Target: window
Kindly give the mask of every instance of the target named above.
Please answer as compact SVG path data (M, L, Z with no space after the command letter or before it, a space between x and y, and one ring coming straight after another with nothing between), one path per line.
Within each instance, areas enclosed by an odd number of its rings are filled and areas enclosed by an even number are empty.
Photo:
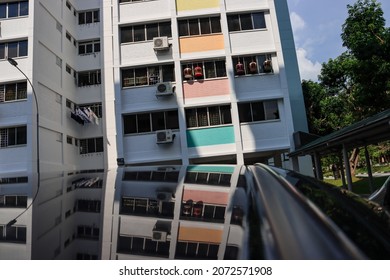
M123 181L146 181L165 182L177 182L179 177L179 171L126 171L123 176Z
M221 173L216 173L196 172L187 172L186 175L185 179L185 183L199 184L214 185L226 186L230 186L231 176L231 174Z
M97 260L98 258L98 256L97 255L93 255L86 253L77 253L76 258L78 260Z
M130 115L123 115L124 129L124 134L134 134L141 133L150 132L158 130L171 129L179 129L178 112L176 109L171 111L158 112L150 113L141 113Z
M186 68L190 68L192 71L192 73L195 73L195 68L200 66L201 70L201 79L210 79L214 78L225 77L227 76L226 71L226 64L225 60L215 60L213 61L209 61L191 62L183 64L182 65L182 72L184 76L184 71ZM183 76L183 79L189 79L187 78Z
M162 201L161 204L158 200L149 198L122 197L121 202L120 213L123 214L136 215L161 216L173 218L174 212L174 202L170 201ZM173 197L173 194L169 194L169 198L166 199ZM159 195L165 195L164 193Z
M57 66L60 66L58 67L62 68L62 59L61 58L57 56L56 58L56 62Z
M73 144L73 137L69 136L67 136L67 143L69 144Z
M77 211L86 212L92 212L99 213L101 208L101 201L99 200L87 200L79 199L81 200L77 200L76 204L77 208Z
M67 99L66 100L66 107L70 109L72 109L76 106L75 105L71 100Z
M80 25L84 24L88 24L100 22L99 10L92 10L94 11L89 11L79 12L78 15L78 24Z
M235 75L246 75L264 73L269 73L273 71L270 63L268 68L266 61L271 61L273 55L269 54L263 54L263 55L241 56L239 56L233 57L233 61L234 71ZM237 65L239 64L243 65L240 67Z
M61 23L57 21L56 24L56 28L61 34L62 32L62 27Z
M26 183L28 182L28 178L27 176L24 176L20 177L10 177L0 178L0 184L13 184L22 183Z
M72 69L67 63L66 65L66 72L70 74L71 74Z
M7 3L0 3L0 18L6 18L7 16Z
M20 207L24 208L27 207L27 196L17 195L4 195L0 196L0 207Z
M277 100L270 100L266 101L253 102L243 103L239 103L238 106L240 123L251 122L279 119L279 114Z
M173 63L168 65L153 66L138 68L126 69L122 69L122 86L123 88L127 87L142 86L152 85L156 84L160 82L166 82L175 81L174 68Z
M70 11L72 7L72 6L69 1L66 1L66 6Z
M95 239L95 240L99 239L99 232L100 232L99 228L91 226L87 226L83 225L77 227L77 236L78 238L89 239Z
M121 35L121 43L137 42L144 41L149 41L156 37L165 36L170 37L172 36L171 31L171 22L158 22L160 23L155 23L138 25L121 27L120 29Z
M99 137L97 138L81 139L79 140L80 144L80 154L84 154L95 153L103 152L103 137Z
M266 25L264 16L264 12L257 12L255 13L239 14L229 15L227 16L228 22L228 28L230 32L235 31L249 30L258 29L262 29L266 28Z
M66 33L66 37L70 42L72 37L67 31Z
M12 58L17 57L27 56L28 48L27 44L27 40L23 40L21 41L16 41L12 42L0 43L0 59L4 59L8 57Z
M5 102L7 102L19 100L26 100L27 98L27 82L19 82L21 83L1 84L0 85L0 103Z
M230 108L230 105L226 105L222 106L216 106L208 107L194 108L186 109L186 118L187 128L211 126L223 125L232 123Z
M198 242L194 242L178 241L176 247L176 249L175 258L206 259L214 259L216 260L218 258L219 244L204 243Z
M167 257L169 256L170 241L155 241L150 238L145 237L125 236L119 236L118 240L117 251L118 253L137 254L156 256Z
M96 85L101 84L101 71L99 70L95 70L93 71L79 72L78 75L78 86L80 87L92 85Z
M0 3L0 19L5 18L12 18L16 17L27 16L28 14L28 1L20 1L20 2Z
M27 143L27 126L20 126L18 127L0 128L0 148L10 147L15 146L22 145L26 145Z
M5 225L0 225L0 242L5 242L26 243L26 236L27 229L26 231L26 226L14 226L8 227Z
M205 18L195 19L190 19L182 20L178 21L179 35L180 37L185 36L204 35L206 34L221 33L220 17L209 17Z
M91 54L92 53L100 52L100 40L95 40L93 41L79 42L78 45L78 51L79 55Z

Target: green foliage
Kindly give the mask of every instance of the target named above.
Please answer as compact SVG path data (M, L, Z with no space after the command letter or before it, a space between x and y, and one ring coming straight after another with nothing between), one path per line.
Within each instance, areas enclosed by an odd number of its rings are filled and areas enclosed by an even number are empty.
M385 27L385 21L380 3L372 0L359 0L353 5L347 5L348 11L348 17L342 27L343 32L342 32L341 37L343 41L343 46L347 47L356 58L360 60L369 60L374 56L383 56L384 52L383 45L384 45L385 35L387 31Z
M361 194L370 194L371 192L370 188L369 187L369 182L368 178L359 178L353 177L352 180L353 181L352 190L354 193ZM375 177L373 178L373 182L374 190L375 190L379 188L383 185L387 178L388 177ZM328 183L338 187L342 187L342 180L340 179L335 180L331 179L325 179L324 181Z
M343 46L347 47L347 51L334 59L329 59L328 63L323 63L318 83L310 81L303 81L302 86L306 106L310 132L319 135L324 135L382 111L390 108L390 29L385 27L385 22L381 5L374 0L358 0L354 5L347 5L348 17L342 27L342 34Z
M356 62L351 65L351 78L353 82L353 87L350 94L355 104L355 119L358 120L389 108L390 106L390 97L389 93L390 89L390 56L389 52L390 38L390 29L385 27L385 21L381 5L374 0L359 0L353 5L347 5L348 11L348 17L342 27L342 32L341 37L343 41L343 46L347 47L350 54L355 58Z

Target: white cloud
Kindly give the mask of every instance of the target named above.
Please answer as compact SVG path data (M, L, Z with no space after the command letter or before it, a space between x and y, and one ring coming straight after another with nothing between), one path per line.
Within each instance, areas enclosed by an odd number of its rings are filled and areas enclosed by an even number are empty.
M293 33L297 48L296 50L301 79L307 80L318 81L318 76L320 73L322 66L320 62L316 61L312 61L309 57L312 52L314 47L320 44L323 38L316 38L308 37L307 33L311 29L307 27L306 22L300 15L295 12L291 12L290 17L292 28Z
M298 13L293 12L290 14L290 18L293 32L295 34L296 32L305 28L306 24L302 17L297 14Z
M320 73L321 69L321 65L322 64L317 61L314 62L309 59L307 55L307 51L305 49L301 48L297 48L296 53L297 53L297 57L300 73L301 79L303 80L307 80L318 81L318 76Z

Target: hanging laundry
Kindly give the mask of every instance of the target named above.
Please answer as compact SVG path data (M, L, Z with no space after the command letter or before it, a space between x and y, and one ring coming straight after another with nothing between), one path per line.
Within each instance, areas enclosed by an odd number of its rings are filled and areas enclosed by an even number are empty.
M94 177L96 178L81 178L77 180L72 182L73 187L76 188L85 188L94 187L94 185L101 179L98 177Z
M75 111L73 112L71 112L71 118L72 118L77 122L83 125L87 123L93 123L97 125L99 124L99 119L90 107L76 107Z
M83 107L84 112L87 116L88 114L89 119L91 123L99 124L98 119L98 118L94 112L89 108L91 107Z
M76 115L77 115L83 119L85 123L90 123L89 117L85 111L84 113L84 110L80 108L76 108Z
M73 119L78 123L82 125L84 125L84 121L81 117L76 114L72 112L71 113L71 118Z

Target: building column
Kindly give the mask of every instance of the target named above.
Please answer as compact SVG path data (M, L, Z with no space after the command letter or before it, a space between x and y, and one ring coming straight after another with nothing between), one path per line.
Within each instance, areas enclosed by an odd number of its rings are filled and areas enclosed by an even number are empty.
M348 152L346 148L345 144L343 144L342 148L344 164L346 173L347 180L348 190L352 191L352 178L349 161L348 154Z
M298 156L293 156L295 157L290 157L290 161L292 166L292 170L298 172L300 171L299 164Z
M277 167L282 168L282 163L281 154L277 154L275 155L274 156L274 166Z
M345 190L347 188L346 184L345 175L343 162L342 155L338 154L339 160L339 168L342 181L342 186Z
M365 158L367 166L367 171L369 180L369 184L370 192L373 193L373 180L372 169L370 159L369 153L367 147L367 145L364 146L365 150Z

